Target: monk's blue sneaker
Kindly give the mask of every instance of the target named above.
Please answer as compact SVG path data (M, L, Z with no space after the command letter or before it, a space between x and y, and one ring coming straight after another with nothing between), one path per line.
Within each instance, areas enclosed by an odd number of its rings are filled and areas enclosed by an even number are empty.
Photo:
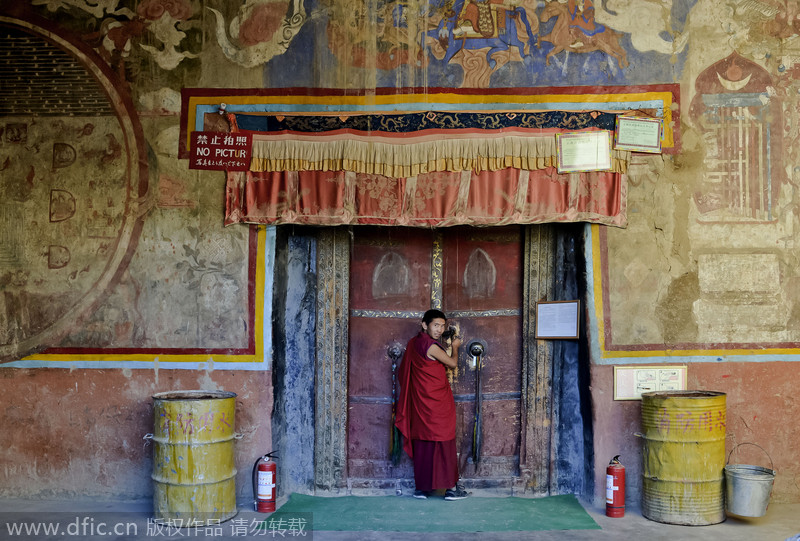
M452 489L446 489L444 500L451 501L463 499L469 496L468 492L462 488L457 486L456 488Z

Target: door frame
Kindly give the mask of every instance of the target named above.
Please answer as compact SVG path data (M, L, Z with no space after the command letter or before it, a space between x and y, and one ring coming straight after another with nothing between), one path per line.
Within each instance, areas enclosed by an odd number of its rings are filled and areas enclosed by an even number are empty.
M314 463L314 485L317 492L337 492L346 486L348 397L349 292L351 233L349 228L330 227L319 230L317 237L316 329ZM556 464L555 455L557 434L553 403L553 371L555 342L535 339L535 307L538 300L554 300L556 261L556 236L553 224L524 225L523 268L522 340L521 403L520 478L512 488L538 496L552 493Z

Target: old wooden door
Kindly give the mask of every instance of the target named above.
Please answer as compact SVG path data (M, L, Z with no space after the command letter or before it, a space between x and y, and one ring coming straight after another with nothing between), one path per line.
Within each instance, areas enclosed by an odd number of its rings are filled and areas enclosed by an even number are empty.
M457 444L461 476L472 487L508 486L519 476L521 413L520 393L522 362L522 262L523 230L518 227L496 228L449 228L436 231L398 228L354 228L351 250L348 391L347 465L345 474L350 486L385 488L413 479L412 461L402 452L400 461L394 464L390 455L393 385L393 361L401 356L409 339L419 331L422 313L433 306L446 312L449 324L458 324L463 340L457 369L451 373L457 409ZM480 369L467 352L474 342L484 347Z

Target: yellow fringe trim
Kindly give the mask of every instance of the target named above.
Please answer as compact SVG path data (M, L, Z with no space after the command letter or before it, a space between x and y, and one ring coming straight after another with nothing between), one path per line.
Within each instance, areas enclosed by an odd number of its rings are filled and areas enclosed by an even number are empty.
M494 171L509 168L525 170L540 170L557 165L555 136L505 136L486 138L432 139L408 143L391 143L353 138L324 141L315 141L281 138L265 140L254 139L250 171L347 171L397 178L413 177L426 173L446 171ZM612 150L612 173L627 173L630 152Z

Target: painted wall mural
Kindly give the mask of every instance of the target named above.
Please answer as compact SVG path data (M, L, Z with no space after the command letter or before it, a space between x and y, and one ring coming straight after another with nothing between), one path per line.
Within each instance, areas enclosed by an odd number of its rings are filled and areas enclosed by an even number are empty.
M14 359L21 353L36 350L60 340L82 315L103 300L106 289L114 286L133 253L142 227L140 200L147 193L149 182L142 129L129 103L113 82L113 75L91 51L52 32L48 42L19 30L3 28L0 37L5 45L16 49L16 54L3 65L12 72L26 75L6 84L5 97L14 114L4 114L1 125L0 159L4 248L0 257L0 360ZM68 72L71 85L43 74ZM14 89L23 78L28 98L22 101ZM77 89L83 89L79 99L70 99ZM82 68L75 58L83 58L87 64Z
M30 23L0 28L0 42L15 54L6 57L2 68L24 76L5 79L3 89L8 112L0 120L0 170L2 238L0 258L0 359L8 366L131 366L138 362L197 366L197 362L264 369L267 364L263 352L263 299L265 230L243 228L221 229L214 206L206 201L213 175L190 171L177 161L177 130L169 126L169 118L156 115L141 123L122 82L129 72L112 69L109 49L93 49L69 32L47 28L48 22L31 16ZM159 19L171 13L172 24L187 12L155 11L152 16ZM156 4L147 1L138 6L146 12ZM119 17L128 13L122 7L112 12Z
M379 0L367 3L357 0L248 0L239 6L218 0L145 0L134 5L124 1L90 2L83 0L33 0L46 13L62 15L61 24L81 35L104 59L130 81L146 73L150 79L138 81L136 93L178 77L191 81L204 53L221 52L226 60L244 69L263 67L265 87L337 87L341 88L402 87L516 87L601 84L646 84L672 82L679 78L688 50L687 18L697 0L643 0L638 2L577 0Z
M243 88L318 88L359 89L364 95L362 107L392 107L368 98L369 88L443 89L596 88L642 88L679 83L684 95L670 103L671 128L689 138L674 158L643 156L631 162L629 199L634 202L627 232L608 234L601 242L606 286L613 292L602 306L609 347L693 351L706 340L725 344L728 352L763 341L793 350L795 341L790 330L797 325L795 259L791 237L794 229L797 139L798 113L797 8L776 0L712 4L688 0L625 2L621 0L423 0L358 2L354 0L249 0L238 5L218 0L161 0L89 2L85 0L34 0L19 11L47 18L59 17L59 25L79 36L130 88L135 105L142 113L152 156L151 193L141 214L146 219L130 268L118 276L119 285L82 331L65 336L61 348L133 348L167 344L185 348L238 349L253 336L236 332L253 315L216 309L202 291L228 290L241 299L249 296L251 274L234 271L235 261L251 251L252 237L240 231L208 236L214 213L198 203L197 178L213 186L213 174L190 173L169 146L170 118L178 114L180 89L218 86L221 77ZM757 330L730 291L715 290L730 259L742 251L756 256L771 278L753 298L772 307L770 323ZM159 317L137 307L164 295L164 283L142 284L147 251L166 262L163 279L200 295L187 320L161 335ZM4 274L7 341L19 340L38 317L25 299L37 278L15 267ZM48 222L63 227L87 213L80 191L67 185L52 185L47 193ZM83 139L53 141L49 162L54 172L69 171L86 155ZM71 272L79 260L67 241L52 238L44 249L47 273ZM4 213L2 258L20 262L29 248L19 243L18 206ZM18 199L39 185L13 156L4 172L6 191ZM28 119L5 116L4 127L5 155L38 133ZM94 138L106 136L97 159L112 160L125 147L109 127L77 122L70 129L94 125ZM92 205L96 235L114 219L107 203ZM637 305L663 307L644 317L624 299L652 293L654 303ZM230 109L258 114L258 102L236 95ZM630 241L641 227L644 248L627 259ZM663 214L663 238L653 233L646 220ZM162 233L188 218L192 224L177 235ZM189 113L207 117L219 103L209 103ZM295 105L270 105L270 111L295 111ZM653 248L667 257L639 258ZM656 287L642 294L638 289L652 280ZM662 204L655 208L647 199L657 195ZM548 109L544 100L525 107ZM174 244L180 253L163 259ZM629 314L635 314L636 325L625 324ZM720 307L732 317L721 321ZM711 246L728 246L714 254Z
M457 0L364 2L319 0L319 4L308 2L311 15L285 54L265 64L265 82L273 87L316 86L363 88L417 86L471 88L611 84L638 84L676 81L687 53L688 33L683 33L687 17L696 0L627 2L613 1L594 3L590 0ZM320 50L317 36L325 36L327 50ZM331 62L330 67L320 71L320 66Z
M670 162L643 155L631 163L629 207L649 208L647 216L632 212L625 238L603 229L595 232L597 321L601 327L597 351L599 362L615 363L621 359L687 361L719 361L731 358L756 359L778 354L782 360L797 360L800 349L798 279L796 270L800 254L792 237L797 225L797 171L790 161L796 150L796 109L798 85L794 68L781 64L771 71L734 51L700 68L693 82L694 96L683 119L683 153ZM667 204L658 208L647 202L657 200ZM774 25L762 26L772 32Z

